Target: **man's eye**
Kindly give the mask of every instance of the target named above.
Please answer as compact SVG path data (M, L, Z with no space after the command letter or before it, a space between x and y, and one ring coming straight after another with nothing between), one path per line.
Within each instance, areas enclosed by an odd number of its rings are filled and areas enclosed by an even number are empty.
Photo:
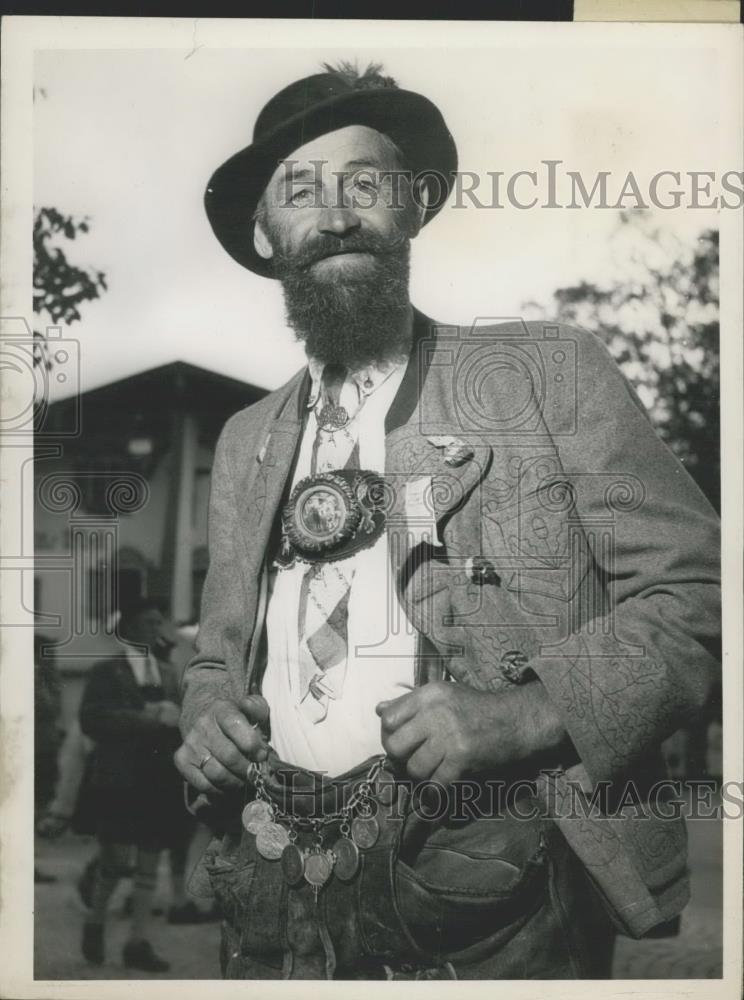
M352 183L354 187L364 191L376 191L378 187L377 181L368 176L358 176L353 179Z
M304 207L310 205L312 201L314 192L309 187L298 191L294 192L290 199L291 204L296 207Z

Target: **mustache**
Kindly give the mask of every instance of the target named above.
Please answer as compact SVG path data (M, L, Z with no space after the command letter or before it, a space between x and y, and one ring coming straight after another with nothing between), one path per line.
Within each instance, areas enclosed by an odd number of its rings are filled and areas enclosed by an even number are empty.
M283 269L304 270L321 260L334 256L350 253L366 253L376 256L394 256L406 251L408 243L408 236L402 232L389 236L381 236L375 233L361 233L355 232L343 237L338 237L331 234L322 234L294 251L290 252L282 251L279 255L279 261L275 260Z

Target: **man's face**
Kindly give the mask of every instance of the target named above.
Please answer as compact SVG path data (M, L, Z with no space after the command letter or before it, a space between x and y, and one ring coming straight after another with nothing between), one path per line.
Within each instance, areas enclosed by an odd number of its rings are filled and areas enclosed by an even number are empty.
M155 646L161 635L164 620L162 614L154 608L142 612L134 617L124 628L123 637L135 643L146 644L150 650Z
M375 245L400 245L401 240L411 236L411 191L393 144L383 134L364 126L350 126L314 139L294 152L278 166L267 187L265 195L265 221L273 251L306 264L319 281L343 280L372 267Z
M352 126L327 134L301 147L278 166L267 187L256 225L256 244L260 253L272 258L275 273L282 282L289 323L306 343L309 353L322 360L352 365L388 357L399 348L401 319L408 309L408 278L410 238L418 232L421 214L413 201L411 186L392 142L377 131L363 126Z

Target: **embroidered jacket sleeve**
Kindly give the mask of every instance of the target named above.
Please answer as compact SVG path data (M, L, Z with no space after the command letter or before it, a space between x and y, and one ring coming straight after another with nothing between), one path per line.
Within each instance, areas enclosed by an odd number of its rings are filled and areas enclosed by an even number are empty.
M584 330L569 330L577 345L578 433L555 436L563 469L575 490L577 512L584 526L608 518L608 504L616 504L612 545L591 552L608 597L608 620L597 623L580 643L586 656L538 657L530 664L546 687L592 782L627 774L635 761L698 713L720 668L720 553L717 515L681 464L657 436L641 404L602 343ZM615 495L611 490L613 476L618 484ZM622 479L630 479L632 487L622 487Z
M228 421L217 442L211 480L208 523L208 539L210 560L202 597L200 624L195 644L196 652L184 671L182 694L181 730L184 735L189 731L198 717L218 698L235 698L228 672L226 662L229 655L240 656L245 612L238 551L236 547L237 508L235 502L233 477L228 456L232 422Z

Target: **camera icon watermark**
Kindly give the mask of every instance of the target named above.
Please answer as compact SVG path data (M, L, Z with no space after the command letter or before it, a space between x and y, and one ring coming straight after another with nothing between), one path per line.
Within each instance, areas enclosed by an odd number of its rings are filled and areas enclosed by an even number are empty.
M79 343L76 339L62 336L62 329L56 325L46 328L44 340L35 336L27 321L21 317L0 318L0 378L2 385L2 406L0 410L0 435L38 438L52 437L56 439L74 437L80 433L80 356ZM72 405L64 408L64 420L51 428L49 414L54 384L71 396ZM50 365L38 358L39 346L42 342Z
M575 341L561 333L559 325L505 318L480 317L468 328L441 326L429 337L422 339L419 350L419 376L422 386L433 368L446 376L443 382L444 398L423 393L420 415L421 432L425 434L456 432L467 438L467 434L534 435L546 434L571 435L577 432L577 350Z

